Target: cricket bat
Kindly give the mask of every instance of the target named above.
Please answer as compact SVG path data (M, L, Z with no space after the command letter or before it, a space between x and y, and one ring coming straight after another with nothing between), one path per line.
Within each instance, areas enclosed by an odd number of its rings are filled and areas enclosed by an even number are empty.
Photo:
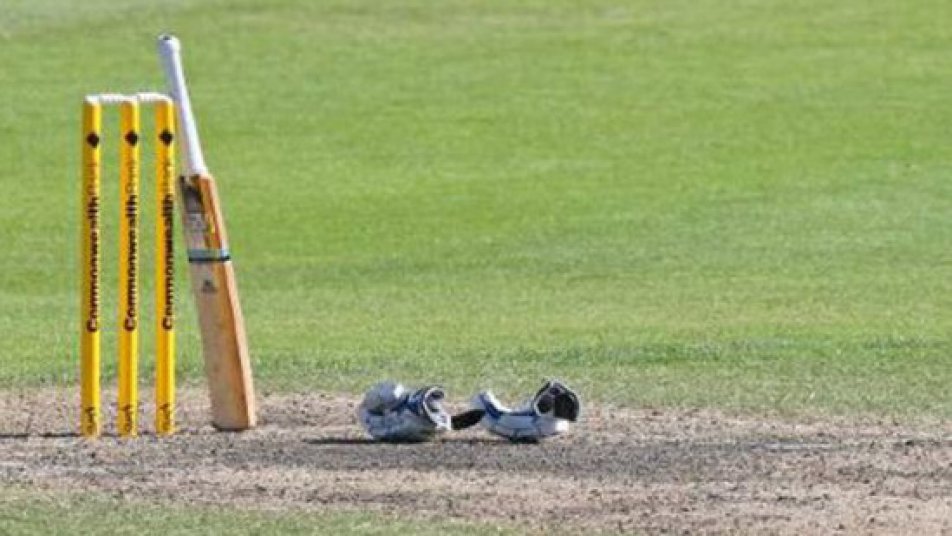
M179 39L170 35L161 35L158 40L158 48L166 76L170 94L178 110L181 153L184 159L183 175L178 179L178 186L183 228L186 240L191 283L199 319L205 367L211 404L212 424L219 430L240 431L256 425L256 411L250 358L245 329L225 227L215 181L205 164L185 80Z

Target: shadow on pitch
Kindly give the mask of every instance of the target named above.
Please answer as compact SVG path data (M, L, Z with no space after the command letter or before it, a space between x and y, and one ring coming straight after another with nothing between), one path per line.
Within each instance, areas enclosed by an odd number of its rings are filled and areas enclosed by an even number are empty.
M304 439L303 442L308 444L321 446L324 445L365 445L376 444L376 442L370 439L364 438L335 438L322 438Z
M32 438L50 439L71 438L76 438L80 435L75 432L18 432L16 433L0 433L0 441L5 440L24 440Z
M431 441L407 442L386 442L378 441L368 438L332 438L316 438L304 439L303 442L307 444L319 446L338 445L406 445L408 446L419 445L447 444L452 445L485 444L504 446L518 444L489 437L485 438L443 438Z

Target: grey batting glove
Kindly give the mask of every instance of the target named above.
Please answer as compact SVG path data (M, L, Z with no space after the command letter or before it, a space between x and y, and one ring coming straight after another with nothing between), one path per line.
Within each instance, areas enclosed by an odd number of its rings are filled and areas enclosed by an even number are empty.
M386 381L374 385L366 394L358 410L358 416L367 433L375 440L389 442L421 442L433 439L439 434L452 428L450 415L443 409L444 390L437 386L429 386L410 392L402 385L396 382Z

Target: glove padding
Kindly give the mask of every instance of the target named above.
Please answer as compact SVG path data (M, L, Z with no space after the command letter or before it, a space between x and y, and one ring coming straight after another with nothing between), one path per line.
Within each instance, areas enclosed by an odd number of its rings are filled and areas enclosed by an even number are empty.
M371 437L379 441L394 442L420 442L432 439L439 433L451 430L451 418L441 404L446 395L442 388L435 386L429 386L410 392L399 383L391 382L382 382L375 385L367 392L358 412L360 421Z
M510 409L502 405L490 391L484 391L475 396L472 402L472 412L482 411L483 415L479 422L490 432L515 442L537 442L543 438L558 435L569 431L570 423L578 420L581 408L578 396L566 385L556 380L546 382L531 400L514 409Z

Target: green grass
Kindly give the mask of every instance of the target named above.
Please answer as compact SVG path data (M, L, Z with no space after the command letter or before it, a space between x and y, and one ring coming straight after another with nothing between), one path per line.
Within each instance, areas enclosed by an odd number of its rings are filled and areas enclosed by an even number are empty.
M155 535L170 536L204 534L256 535L267 534L351 534L355 535L412 534L429 535L456 534L509 534L514 532L503 527L481 526L443 521L414 522L402 521L366 513L344 513L316 515L299 512L267 512L250 508L199 506L185 507L178 505L134 501L98 494L72 495L60 493L45 493L14 488L0 488L0 526L5 534L30 535L71 534Z
M268 389L360 390L382 377L443 382L460 396L488 386L510 395L527 392L543 375L562 375L588 399L637 405L702 406L758 411L951 417L952 229L952 125L949 5L937 0L685 0L476 2L471 0L204 2L82 2L15 0L0 18L0 161L5 162L0 210L0 384L69 383L76 374L79 98L85 92L162 86L152 40L163 30L180 34L209 162L220 180L259 382ZM181 274L181 377L201 379L195 320ZM114 299L112 257L107 257L107 298Z

